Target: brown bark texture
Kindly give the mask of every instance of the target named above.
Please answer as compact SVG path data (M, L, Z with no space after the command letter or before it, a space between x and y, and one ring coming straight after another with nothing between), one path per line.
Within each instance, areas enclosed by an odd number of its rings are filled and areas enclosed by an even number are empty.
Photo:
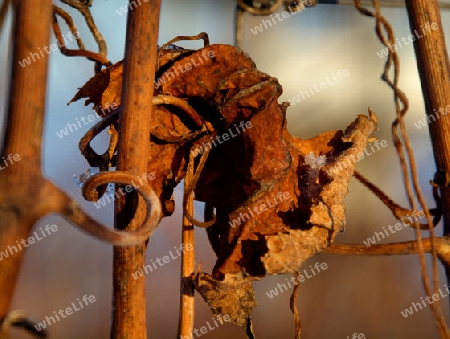
M447 178L440 182L444 225L444 234L448 234L450 230L450 183L449 179L450 167L450 118L447 114L450 108L450 65L442 27L441 18L437 2L433 0L419 0L411 1L407 0L406 5L408 10L411 30L413 33L417 32L422 36L414 41L414 45L423 94L430 133L437 170L441 172L440 177Z
M117 158L117 170L134 173L140 175L147 172L150 145L148 141L150 133L150 123L152 116L153 83L155 71L160 8L160 0L153 0L142 4L134 9L128 12L126 42L123 77L123 88L121 97L122 109L120 116ZM135 246L114 248L113 284L114 288L112 338L129 339L147 339L145 284L145 278L139 279L133 279L132 274L145 264L145 253L147 242ZM115 201L115 228L136 231L145 219L145 203L136 195L128 195ZM136 208L136 200L140 200Z
M11 159L15 161L8 161L8 166L0 171L0 248L5 250L9 246L17 246L16 240L27 239L36 221L48 212L51 202L54 197L51 192L52 184L42 177L41 168L41 148L43 121L44 117L48 62L48 54L41 57L28 67L21 67L18 62L37 52L40 47L48 45L50 34L50 23L52 11L51 1L42 1L38 7L32 0L13 1L14 12L12 70L10 86L10 95L7 111L6 129L1 156L5 159ZM0 319L6 315L9 309L21 264L25 251L19 251L6 260L0 261Z

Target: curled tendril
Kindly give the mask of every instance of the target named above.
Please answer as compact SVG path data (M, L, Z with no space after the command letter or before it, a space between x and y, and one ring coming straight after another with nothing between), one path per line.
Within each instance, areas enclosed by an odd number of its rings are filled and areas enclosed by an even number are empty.
M208 34L206 32L202 32L197 35L193 36L178 36L172 39L167 42L160 48L160 52L163 50L168 48L168 46L174 43L179 41L196 40L200 40L200 39L204 40L204 47L208 47L210 45L209 40Z
M93 150L90 144L95 137L106 128L118 120L121 108L117 108L87 131L85 135L80 139L79 146L80 151L91 167L99 167L101 171L106 171L111 165L111 160L113 157L117 143L117 136L113 133L111 136L112 140L108 149L104 154L100 155ZM208 130L208 126L202 122L203 120L193 107L189 105L187 101L176 97L165 95L158 95L153 98L152 104L156 106L163 105L170 105L181 109L194 123L198 127L203 127L201 129L185 135L181 138L169 139L164 139L165 142L185 142L190 140L206 130ZM99 192L105 192L105 187L99 188Z
M191 119L197 127L201 127L203 123L203 120L199 114L195 110L195 109L190 106L186 100L178 98L173 96L165 95L159 95L154 97L153 96L152 104L156 106L161 105L171 105L179 108L185 112Z
M187 208L187 204L188 198L194 190L199 179L211 149L210 148L206 148L201 156L200 161L196 170L194 170L194 163L195 157L191 151L190 156L185 182L184 194L183 199L183 203L184 217L191 223L199 227L203 228L207 228L213 225L216 220L216 216L212 214L212 219L208 221L204 222L199 221L194 218L189 212Z
M172 44L179 41L187 41L198 40L202 39L204 42L204 47L208 47L210 45L209 38L208 34L206 32L202 32L194 36L178 36L170 40L164 44L159 48L158 49L158 58L157 60L156 71L158 71L160 67L159 63L161 55L162 55L163 51L167 49L178 48L178 46ZM182 48L179 49L183 50Z
M104 154L100 155L95 152L91 147L90 142L107 127L117 120L119 114L119 108L110 113L110 114L100 121L87 131L85 135L80 139L79 144L79 149L82 154L85 158L91 167L99 167L101 171L107 170L110 165L110 161L112 158L114 152L112 152L108 149ZM115 148L117 142L115 142L109 146Z
M133 233L120 231L108 228L102 225L98 224L94 228L79 224L79 227L91 234L103 240L109 241L115 245L134 245L148 239L159 223L162 217L162 211L161 202L150 185L136 186L135 182L139 182L139 177L134 174L130 173L115 171L109 172L101 172L89 178L83 186L82 191L83 196L86 200L93 201L98 200L98 187L110 183L129 185L133 186L136 191L141 194L147 206L147 210L145 218L141 226Z

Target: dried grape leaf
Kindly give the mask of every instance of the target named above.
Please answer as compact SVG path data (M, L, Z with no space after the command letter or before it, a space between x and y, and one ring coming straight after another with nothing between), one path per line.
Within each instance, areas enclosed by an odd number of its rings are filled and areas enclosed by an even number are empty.
M187 72L161 86L165 94L196 99L197 109L216 128L216 135L228 135L228 141L220 143L220 138L215 144L202 138L193 148L212 148L195 190L196 199L212 205L216 210L216 222L207 232L218 257L211 276L199 272L195 278L197 289L210 306L214 313L230 314L235 323L246 329L249 322L249 309L228 296L250 295L248 282L269 275L297 272L303 262L332 243L337 233L344 229L345 215L344 199L348 191L347 186L354 171L355 159L364 149L369 137L376 127L377 121L375 114L370 113L369 117L361 115L344 131L329 131L307 140L293 137L287 132L285 115L287 105L279 105L277 99L283 92L277 80L258 70L245 54L232 46L214 45L209 47L217 57L202 64L195 74ZM242 129L242 121L251 122L251 128ZM174 64L180 66L190 61L183 59Z
M283 90L277 79L258 70L249 56L234 46L216 44L195 51L183 50L171 50L161 53L154 95L162 94L186 100L200 115L206 128L198 131L179 110L169 105L157 106L152 122L148 171L156 173L156 178L151 184L162 201L170 199L174 188L184 177L190 152L201 153L207 148L212 148L195 188L195 197L216 209L216 223L208 229L208 237L218 258L211 275L199 271L193 280L197 289L210 306L214 314L229 314L233 322L244 328L248 336L252 337L249 313L256 305L251 282L270 275L298 272L302 263L331 244L345 225L345 211L344 200L348 192L348 184L354 172L355 163L377 125L376 115L370 111L368 116L358 115L345 131L328 131L309 139L293 137L286 129L286 110L289 105L277 101ZM96 108L104 109L108 102L120 100L121 82L121 63L117 64L91 78L71 101L87 96ZM191 140L182 138L191 133Z
M113 65L102 70L86 82L78 91L68 104L77 101L82 98L88 98L85 102L86 106L91 103L95 103L93 108L99 116L104 117L114 109L120 105L120 101L122 84L123 61L119 61Z
M229 315L232 322L243 328L249 338L254 337L250 315L251 310L257 306L252 283L249 281L242 281L237 284L228 284L214 279L209 275L199 271L194 278L194 286L211 308L213 315Z

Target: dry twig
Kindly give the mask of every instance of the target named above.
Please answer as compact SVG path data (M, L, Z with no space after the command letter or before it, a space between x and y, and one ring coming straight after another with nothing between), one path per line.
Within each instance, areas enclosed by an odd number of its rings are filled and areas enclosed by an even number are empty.
M129 173L144 173L148 167L150 152L149 136L151 123L155 110L152 103L154 89L155 69L157 57L157 45L161 0L142 3L132 11L128 11L125 53L123 64L122 90L120 100L122 112L119 118L119 137L117 151L117 170ZM147 339L146 316L145 279L130 279L131 275L140 267L145 266L145 255L146 243L142 243L134 247L114 247L113 277L113 320L111 338ZM143 203L133 193L119 198L115 200L115 218L114 225L116 229L137 230L146 213ZM100 44L103 38L88 19L89 12L87 7L83 7L86 20L99 44L99 52L106 54L106 44Z
M185 186L183 198L183 205L184 211L183 215L182 236L182 245L183 250L182 254L181 273L180 304L180 313L178 334L177 337L184 338L188 338L192 336L194 325L195 306L194 289L192 278L195 272L194 224L185 216L189 215L193 215L194 207L194 199L192 190L188 191L187 187L191 186L195 175L194 170L194 162L195 158L191 152L190 156L184 184Z
M355 178L359 181L378 197L383 204L388 207L397 220L401 221L408 226L415 227L411 220L414 216L415 220L419 214L426 214L422 211L414 211L402 207L387 196L383 191L357 171L354 172ZM437 226L442 216L442 211L439 206L440 206L440 199L437 193L436 189L433 189L433 195L437 204L437 208L430 210L430 214L434 215L433 222L433 226ZM425 230L429 229L429 224L428 223L424 224L419 224L420 229ZM409 220L405 220L408 218Z
M105 55L86 50L72 19L70 15L66 12L57 6L53 5L53 11L54 9L52 24L53 31L58 41L58 46L62 54L69 56L78 56L85 57L101 65L110 66L111 62L107 59ZM79 50L70 49L66 48L64 39L62 35L61 30L57 21L57 15L64 19L68 26L72 34L76 39L79 49Z
M83 16L85 20L87 25L91 32L98 46L98 54L103 57L102 61L96 61L94 68L94 70L96 73L100 71L103 64L110 65L102 62L108 60L106 59L107 51L107 46L106 42L95 24L91 13L89 8L91 4L81 0L59 0L62 2L78 10Z
M300 339L301 337L301 322L299 313L296 305L296 301L298 297L300 287L300 283L296 283L294 287L290 299L290 308L292 312L294 317L295 327L295 339ZM298 271L297 270L294 274L295 281L299 281L299 277L300 275Z

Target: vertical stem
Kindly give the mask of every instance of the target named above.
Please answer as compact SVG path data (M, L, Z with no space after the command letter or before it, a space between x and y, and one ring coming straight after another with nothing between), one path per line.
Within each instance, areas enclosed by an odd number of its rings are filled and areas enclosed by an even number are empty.
M52 5L50 0L40 1L38 6L34 0L12 1L14 11L13 32L13 52L11 66L10 89L6 125L6 129L0 156L7 160L9 155L16 155L14 162L8 161L8 167L1 160L0 179L0 251L8 250L8 246L17 246L17 240L27 239L34 223L38 217L40 208L39 197L42 185L40 156L47 84L48 54L44 50L49 44L50 28ZM17 254L13 252L8 259L0 261L0 319L8 312L12 298L25 250L21 250ZM18 63L27 60L31 63L23 67Z
M149 153L150 119L152 115L152 102L157 51L157 42L159 25L160 5L160 0L142 1L136 8L134 1L130 0L127 23L126 45L121 98L122 112L120 119L117 164L117 170L134 173L141 176L147 170ZM145 244L131 247L114 247L114 303L112 333L110 337L120 339L147 339L146 321L145 278L133 279L131 274L145 264ZM130 193L116 200L115 211L115 227L119 229L134 230L142 223L145 217L145 206L141 198L134 194Z
M5 132L4 143L1 155L6 157L10 154L17 154L26 159L26 165L20 161L15 164L15 170L19 167L26 172L26 167L35 167L36 172L40 173L41 142L45 109L46 90L48 63L48 53L43 51L49 44L51 15L52 11L51 1L47 0L37 8L34 1L26 0L22 1L12 1L15 15L13 25L13 41L12 71L10 85L10 97L8 105L7 127ZM17 170L14 175L19 177ZM24 60L29 62L28 65Z
M450 66L437 0L407 0L406 5L408 12L411 31L416 38L414 45L426 111L429 128L437 170L450 174L450 122L446 108L450 106ZM441 190L444 230L444 234L448 234L450 230L450 186ZM450 268L446 265L447 281L450 277Z
M243 48L243 38L244 34L243 30L244 24L245 12L237 3L236 7L235 20L235 46L240 47L238 48Z
M194 325L194 286L192 280L192 278L195 268L194 237L194 227L192 223L188 221L184 215L183 217L183 222L182 237L183 249L181 275L180 302L179 332L177 337L187 338L191 338ZM186 212L193 216L193 193L191 192L187 198L186 196ZM185 181L185 190L190 184L190 180L192 176L188 174ZM189 166L193 163L193 159L191 159Z

